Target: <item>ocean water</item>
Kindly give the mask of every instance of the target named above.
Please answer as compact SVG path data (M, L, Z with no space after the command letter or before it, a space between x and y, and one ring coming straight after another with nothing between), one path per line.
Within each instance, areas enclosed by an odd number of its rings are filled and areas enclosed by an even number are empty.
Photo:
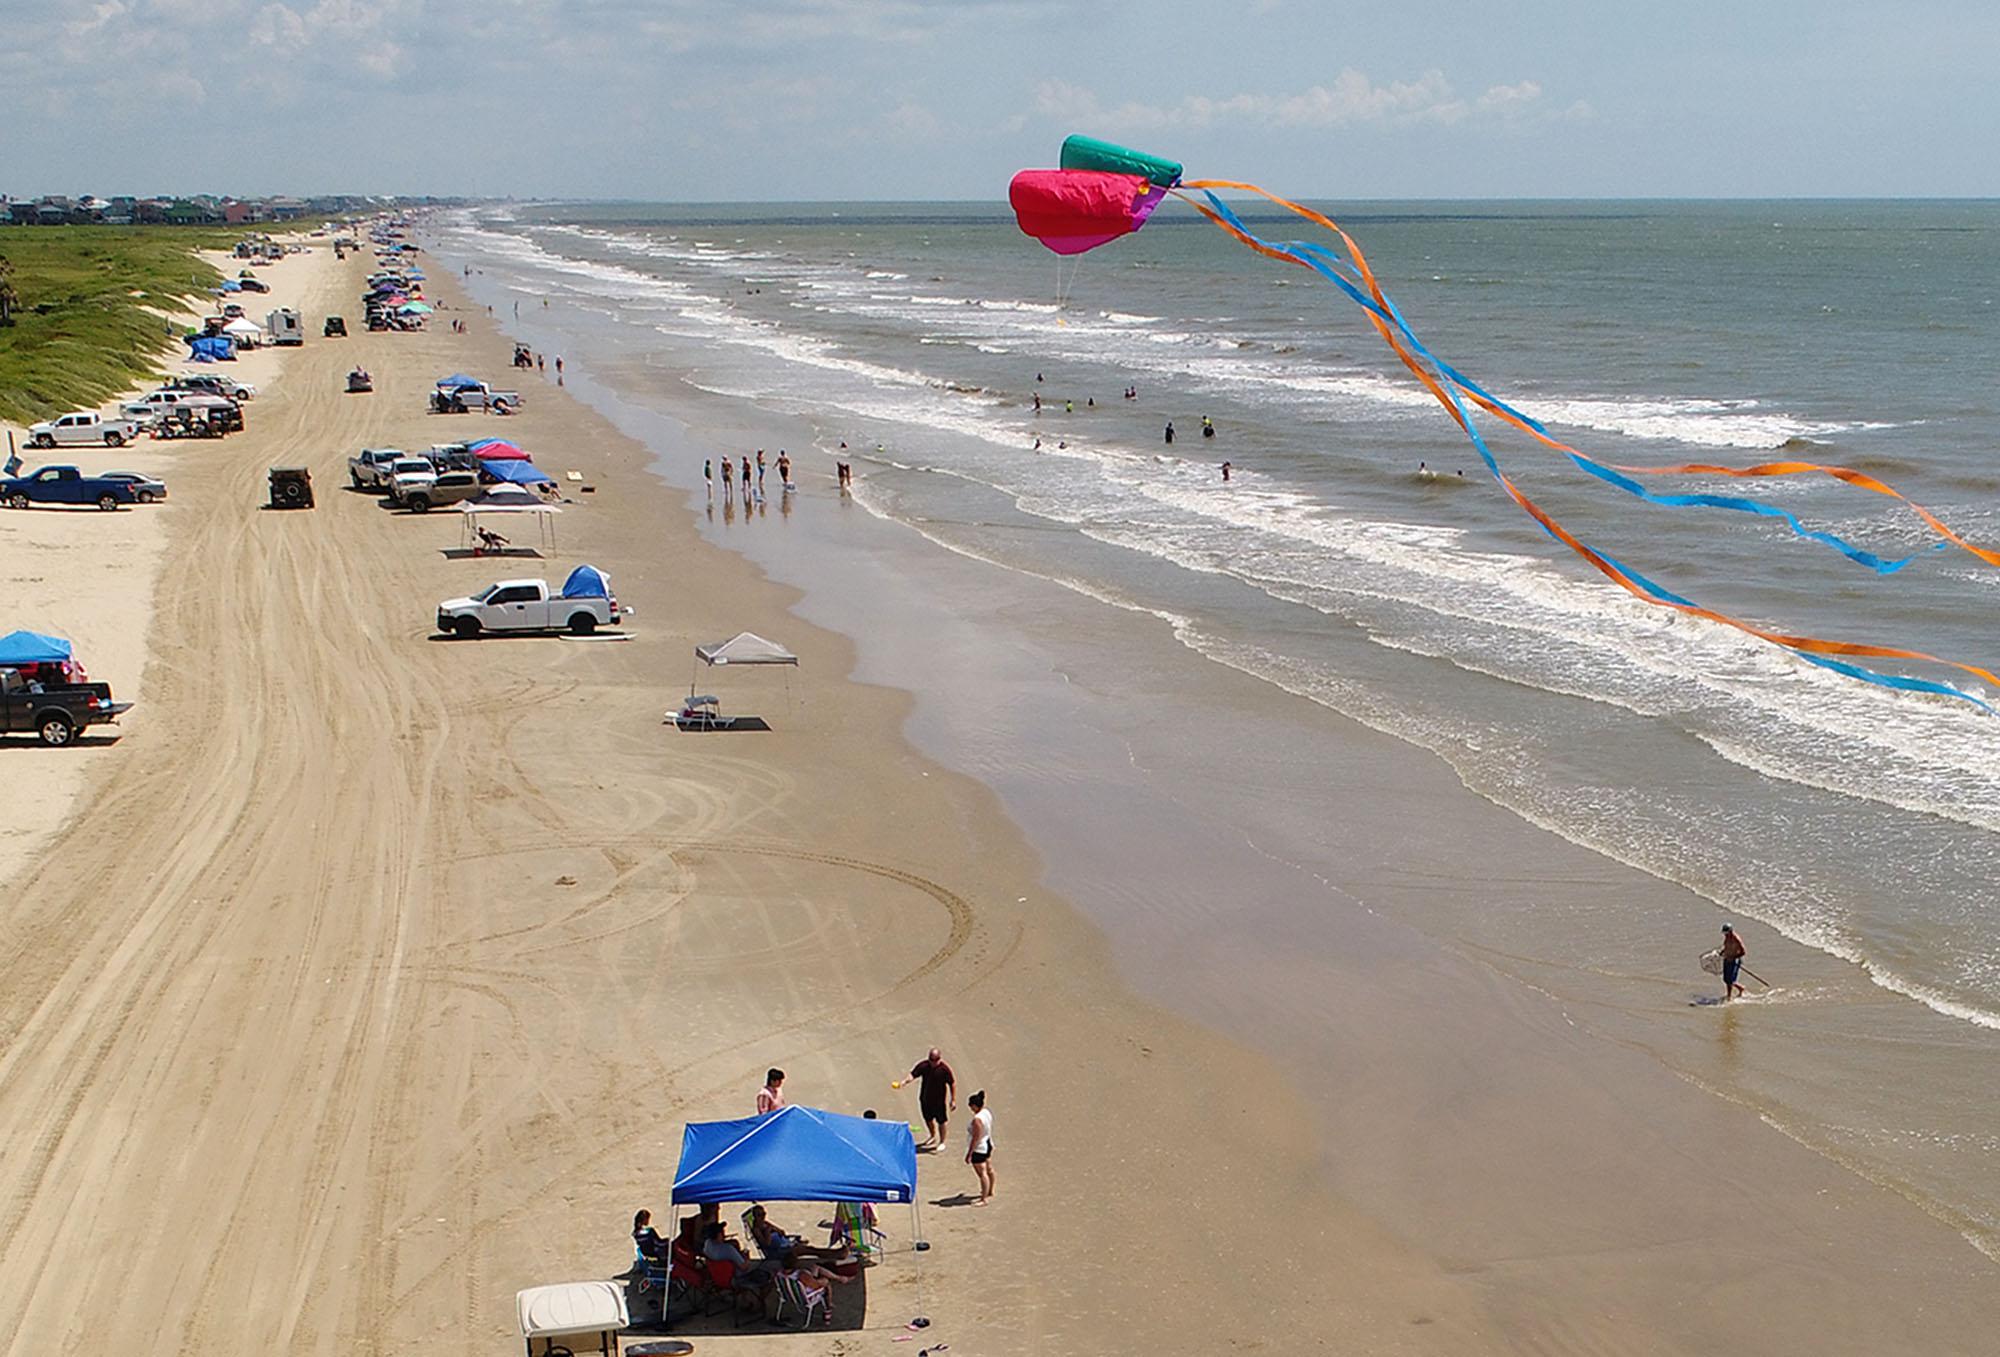
M1171 204L1142 232L1061 267L998 209L972 205L677 206L582 204L487 209L451 221L434 241L504 318L510 301L578 353L646 353L697 389L806 420L816 445L790 449L804 477L853 461L862 505L952 550L1162 619L1182 646L1435 753L1475 792L1576 843L1680 885L1842 962L1979 1050L2000 1041L2000 719L1971 702L1868 685L1811 665L1742 632L1645 605L1606 583L1511 504L1432 397L1403 370L1348 300L1304 271L1262 260ZM2000 206L1989 203L1326 204L1359 241L1410 323L1433 351L1600 461L1639 465L1807 460L1855 467L1892 484L1975 543L2000 549L1995 359L2000 356ZM1761 516L1642 504L1489 421L1486 434L1511 477L1578 536L1683 596L1777 631L1896 646L2000 668L2000 570L1938 540L1905 505L1826 478L1661 477L1652 488L1761 498L1883 556L1922 555L1883 578ZM1868 661L1953 685L2000 708L2000 691L1942 665ZM1965 1199L1960 1223L1993 1235L1995 1202ZM1305 239L1289 220L1251 212L1262 234Z

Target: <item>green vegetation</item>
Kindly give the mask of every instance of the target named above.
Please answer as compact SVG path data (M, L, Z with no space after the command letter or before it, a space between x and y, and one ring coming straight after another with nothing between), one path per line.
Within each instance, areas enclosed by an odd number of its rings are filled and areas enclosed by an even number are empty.
M168 322L158 313L179 310L186 300L204 296L222 275L194 255L198 249L230 249L242 233L233 229L207 228L70 226L0 229L0 294L11 288L11 324L0 325L0 419L26 423L71 409L94 407L160 369L162 359L173 351Z

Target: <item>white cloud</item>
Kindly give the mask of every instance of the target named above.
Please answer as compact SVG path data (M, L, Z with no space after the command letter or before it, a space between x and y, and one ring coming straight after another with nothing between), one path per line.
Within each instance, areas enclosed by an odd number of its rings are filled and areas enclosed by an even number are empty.
M1170 105L1129 102L1106 107L1091 90L1064 81L1044 81L1035 90L1034 111L1045 118L1112 131L1135 131L1243 125L1276 128L1336 128L1367 125L1455 124L1467 121L1518 122L1539 112L1543 88L1532 80L1493 86L1470 101L1457 95L1442 71L1429 70L1410 80L1377 83L1364 73L1349 67L1328 84L1315 85L1298 93L1277 95L1242 93L1223 98L1191 94Z

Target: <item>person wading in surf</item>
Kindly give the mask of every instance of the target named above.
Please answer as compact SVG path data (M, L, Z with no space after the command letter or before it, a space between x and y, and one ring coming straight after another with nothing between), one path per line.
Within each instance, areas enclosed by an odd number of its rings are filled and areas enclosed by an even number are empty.
M1721 949L1722 965L1722 975L1725 985L1725 1001L1742 996L1745 992L1743 986L1737 980L1747 949L1730 924L1723 924L1722 931L1724 936Z

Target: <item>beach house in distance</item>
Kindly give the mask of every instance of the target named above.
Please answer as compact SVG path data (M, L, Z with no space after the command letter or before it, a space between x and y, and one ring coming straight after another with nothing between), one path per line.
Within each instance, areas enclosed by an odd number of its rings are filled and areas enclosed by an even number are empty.
M277 196L256 198L202 195L167 197L45 195L38 198L12 198L0 193L0 225L31 226L92 225L243 225L315 219L392 207L433 204L444 200L395 198L360 195Z

